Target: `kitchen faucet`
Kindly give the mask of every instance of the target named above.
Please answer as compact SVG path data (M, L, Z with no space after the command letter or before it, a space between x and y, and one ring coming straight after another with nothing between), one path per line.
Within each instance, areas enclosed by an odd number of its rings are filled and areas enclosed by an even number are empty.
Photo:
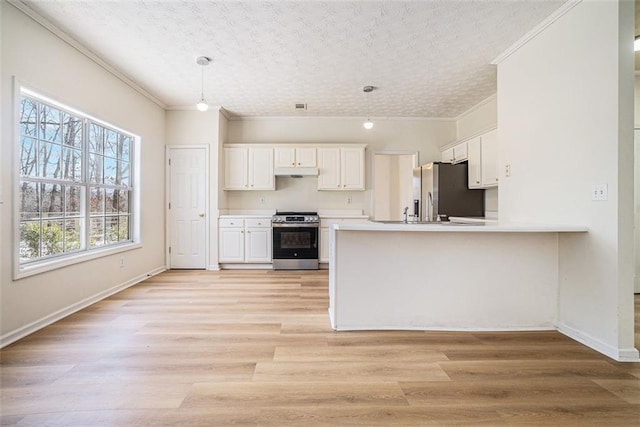
M404 208L403 213L404 219L404 223L408 223L408 208L409 210L408 206Z

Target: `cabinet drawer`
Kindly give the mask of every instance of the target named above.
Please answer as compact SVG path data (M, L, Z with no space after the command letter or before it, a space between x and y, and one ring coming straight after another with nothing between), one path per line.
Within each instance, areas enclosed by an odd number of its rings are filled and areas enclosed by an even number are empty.
M244 219L236 218L220 218L219 221L219 226L222 227L243 227L244 225L245 220Z
M245 219L244 222L247 227L262 228L270 228L271 226L271 218L256 218L252 219Z

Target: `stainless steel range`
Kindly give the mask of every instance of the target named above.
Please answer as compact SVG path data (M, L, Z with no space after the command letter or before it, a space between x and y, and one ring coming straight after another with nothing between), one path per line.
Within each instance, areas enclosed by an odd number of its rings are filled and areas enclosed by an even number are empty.
M273 237L273 269L278 270L307 270L318 269L319 252L318 248L319 228L319 215L315 212L278 212L272 217Z

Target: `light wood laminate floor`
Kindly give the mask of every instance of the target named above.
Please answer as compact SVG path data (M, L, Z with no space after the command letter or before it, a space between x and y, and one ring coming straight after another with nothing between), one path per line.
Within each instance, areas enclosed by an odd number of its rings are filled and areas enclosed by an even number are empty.
M212 426L241 425L258 426L361 425L594 425L623 426L640 425L640 363L618 363L556 332L490 333L464 333L404 331L364 332L333 332L328 323L327 271L299 272L250 271L170 271L159 275L66 318L1 350L1 424L39 426ZM636 297L636 325L639 321L640 299Z

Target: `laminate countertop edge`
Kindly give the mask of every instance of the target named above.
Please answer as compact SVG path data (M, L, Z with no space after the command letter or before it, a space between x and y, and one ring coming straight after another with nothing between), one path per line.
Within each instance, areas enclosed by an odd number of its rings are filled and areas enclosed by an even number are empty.
M554 233L577 232L588 232L588 228L580 225L540 224L508 223L487 223L481 224L475 223L471 224L467 223L433 224L388 224L372 222L368 222L349 224L337 224L333 225L334 229L341 231L359 231L392 232L434 232L493 233Z

